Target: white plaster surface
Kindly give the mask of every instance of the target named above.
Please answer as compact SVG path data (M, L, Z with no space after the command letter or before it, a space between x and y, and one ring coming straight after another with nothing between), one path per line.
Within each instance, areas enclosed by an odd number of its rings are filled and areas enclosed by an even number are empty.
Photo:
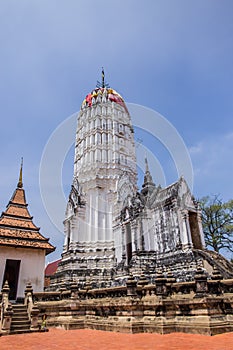
M11 247L0 247L0 287L2 287L3 280L4 276L6 261L8 259L17 260L21 261L20 265L17 294L17 297L24 297L24 291L27 283L31 282L34 292L38 292L43 291L44 285L44 279L45 257L45 251L38 249L31 249Z

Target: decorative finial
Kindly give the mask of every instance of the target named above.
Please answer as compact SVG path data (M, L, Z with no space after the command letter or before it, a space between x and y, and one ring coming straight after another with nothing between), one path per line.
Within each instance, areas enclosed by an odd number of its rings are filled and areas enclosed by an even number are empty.
M147 157L145 154L145 173L149 172L149 169Z
M104 87L108 88L110 87L109 84L105 82L105 74L103 66L102 68L102 72L101 77L102 75L102 80L101 84L98 80L96 86L98 88L106 88Z
M105 86L105 76L104 69L102 66L102 88L106 87Z
M20 170L19 179L17 187L20 188L24 187L23 186L22 176L23 162L23 156L21 159L21 163Z
M147 157L145 155L145 168L144 183L142 185L142 192L145 196L146 195L154 190L155 186L155 185L152 178L149 168Z

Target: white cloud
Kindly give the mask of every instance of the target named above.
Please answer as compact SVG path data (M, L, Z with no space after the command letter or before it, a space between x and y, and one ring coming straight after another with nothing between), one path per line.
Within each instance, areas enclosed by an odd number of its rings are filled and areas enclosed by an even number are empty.
M200 142L196 145L192 146L189 148L189 152L191 156L196 154L200 154L203 150L203 144L204 143Z

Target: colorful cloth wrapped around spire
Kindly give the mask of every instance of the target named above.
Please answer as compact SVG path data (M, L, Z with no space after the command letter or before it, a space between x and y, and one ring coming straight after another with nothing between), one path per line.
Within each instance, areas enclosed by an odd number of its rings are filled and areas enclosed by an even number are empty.
M106 88L97 88L87 95L82 104L82 107L88 107L92 106L92 101L94 97L96 99L99 94L104 94L106 91L107 93L107 99L112 102L119 104L124 107L127 113L128 113L128 111L124 101L120 94L111 88Z

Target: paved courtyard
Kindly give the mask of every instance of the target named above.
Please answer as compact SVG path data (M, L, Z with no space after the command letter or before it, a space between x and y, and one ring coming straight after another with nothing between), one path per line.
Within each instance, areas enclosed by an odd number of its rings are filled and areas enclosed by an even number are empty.
M89 330L75 330L67 331L60 329L51 329L46 333L40 333L17 335L4 336L0 337L0 349L3 350L98 350L147 350L151 349L160 350L233 350L233 333L222 334L213 337L200 335L194 335L179 333L173 333L168 335L148 334L127 334Z

